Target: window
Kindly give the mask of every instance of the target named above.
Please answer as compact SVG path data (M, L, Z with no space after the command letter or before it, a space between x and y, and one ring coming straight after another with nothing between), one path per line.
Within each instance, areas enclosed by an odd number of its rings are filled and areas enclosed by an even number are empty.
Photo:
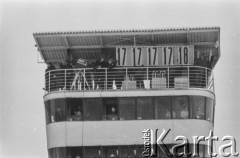
M213 106L214 108L213 103L214 103L212 99L208 98L206 100L206 119L209 121L213 122Z
M108 120L116 120L120 119L117 117L119 116L118 113L118 102L117 98L104 98L103 101L103 103L105 111L105 116L104 118Z
M136 157L138 158L143 157L142 152L143 154L144 149L143 151L144 147L143 145L137 145L136 148L135 152L136 150Z
M170 119L171 117L171 97L156 97L155 99L154 97L155 113L155 119Z
M120 116L120 120L133 120L137 117L134 116L136 115L135 112L136 111L135 108L135 98L119 98L119 106Z
M82 149L81 147L72 147L68 148L67 154L69 156L66 158L70 157L68 158L83 158ZM65 158L64 156L63 158Z
M173 150L171 150L173 146L173 144L167 144L164 146L165 145L161 145L160 144L161 148L159 146L155 147L157 148L157 152L159 153L157 153L159 158L163 158L172 157L170 152Z
M104 154L103 152L104 156L104 157L111 158L117 158L119 154L118 146L112 146L108 147L104 147Z
M71 98L69 99L68 99L67 114L68 112L67 119L69 121L82 121L83 118L82 117L83 110L82 109L82 99L80 98L81 99L77 98Z
M63 147L59 147L57 148L53 148L48 150L49 156L49 158L66 158L67 154L67 148Z
M210 152L212 147L205 145L204 146L205 149L204 154L204 158L210 158L211 157L209 153L208 155L208 149L209 147Z
M65 118L65 106L66 104L65 99L53 99L55 100L50 100L50 108L51 122L58 122L67 120Z
M137 98L137 119L153 119L153 105L152 98Z
M121 149L121 157L124 158L130 158L131 156L131 158L135 157L136 149L135 148L137 147L133 146L122 146Z
M199 152L198 153L200 158L204 158L205 155L204 154L205 146L203 145L199 145Z
M102 104L102 100L97 98L87 98L89 99L84 99L84 120L91 120L89 121L97 120L101 120L102 118L102 108L103 110Z
M198 119L205 119L205 97L199 96L190 96L191 113L191 116L192 114L191 118Z
M173 97L172 105L172 109L173 109L172 115L174 119L187 119L189 117L188 102L188 97L186 96L176 96L178 97Z
M175 155L173 156L178 157L186 157L188 156L184 154L187 153L185 154L189 154L190 149L190 145L188 144L184 144L186 145L179 146L173 150L176 150L174 151L175 153L174 152ZM171 147L172 150L174 145Z
M123 97L115 98L88 98L84 99L80 98L57 99L53 99L45 102L45 108L46 122L47 124L55 122L68 121L81 121L114 120L139 120L162 119L186 119L190 118L195 119L200 119L207 120L213 122L214 108L214 101L213 99L200 96L163 96L159 97L129 97L121 98Z
M85 150L85 155L83 155L87 158L94 158L101 157L101 151L100 147L86 147Z
M50 112L50 101L46 101L45 104L45 112L46 120L46 124L49 124L51 119L50 115L51 117Z

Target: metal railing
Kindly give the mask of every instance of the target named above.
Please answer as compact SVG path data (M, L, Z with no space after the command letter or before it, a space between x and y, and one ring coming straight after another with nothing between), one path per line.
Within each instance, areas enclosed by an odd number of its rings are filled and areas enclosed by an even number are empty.
M53 70L46 72L45 77L45 89L46 93L57 91L77 91L100 90L127 90L150 89L186 89L199 88L214 91L214 82L213 77L212 70L204 67L194 66L172 66L170 67L119 67L110 69L108 68L101 68L95 69L91 68L77 69L59 69Z

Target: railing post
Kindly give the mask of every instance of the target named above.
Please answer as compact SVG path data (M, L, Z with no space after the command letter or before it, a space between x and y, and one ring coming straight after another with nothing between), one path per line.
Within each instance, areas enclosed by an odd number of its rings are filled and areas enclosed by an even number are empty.
M188 88L190 88L190 80L189 71L189 67L188 65L187 70L188 82Z
M105 68L105 88L107 91L107 68Z
M64 81L64 86L65 92L67 90L66 83L66 68L64 73L65 77L64 75L65 78Z
M49 82L51 81L50 78L50 71L48 71L49 81L48 85L49 83L48 88L49 86L48 92L50 92L50 87L51 83Z
M149 73L148 66L147 68L147 83L148 81L148 77Z
M215 88L214 79L214 75L212 69L211 71L213 83L213 93L215 93Z
M167 82L168 86L169 89L169 66L167 69L168 73L167 71L168 75L168 84Z
M207 88L207 81L208 83L207 78L208 80L207 75L207 68L205 68L205 80L206 90Z
M126 78L127 80L128 72L127 67L126 69Z
M86 77L85 68L83 73L84 75L84 85L83 90L86 90L85 86L86 78ZM80 69L80 71L81 71L81 70Z

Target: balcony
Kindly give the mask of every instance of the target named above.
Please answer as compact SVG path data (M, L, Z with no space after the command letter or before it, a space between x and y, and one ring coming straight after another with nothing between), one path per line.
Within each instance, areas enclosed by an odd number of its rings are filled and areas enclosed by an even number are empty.
M185 89L201 89L208 90L214 93L214 81L213 77L212 70L204 67L194 66L171 66L167 67L119 67L110 69L108 68L100 68L96 69L92 68L68 69L59 69L53 70L46 72L45 77L45 90L46 94L49 93L61 91L96 91L111 90L115 91L138 90L164 90L168 89L172 90Z

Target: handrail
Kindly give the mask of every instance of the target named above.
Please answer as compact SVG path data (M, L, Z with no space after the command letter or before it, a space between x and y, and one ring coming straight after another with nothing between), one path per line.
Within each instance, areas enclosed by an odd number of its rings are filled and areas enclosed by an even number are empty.
M214 84L212 70L205 67L195 66L171 66L167 67L118 67L110 69L108 68L100 68L96 69L92 68L61 69L52 70L45 72L45 89L46 93L49 93L57 91L77 91L100 90L121 90L156 89L190 89L197 88L209 90L214 92Z

